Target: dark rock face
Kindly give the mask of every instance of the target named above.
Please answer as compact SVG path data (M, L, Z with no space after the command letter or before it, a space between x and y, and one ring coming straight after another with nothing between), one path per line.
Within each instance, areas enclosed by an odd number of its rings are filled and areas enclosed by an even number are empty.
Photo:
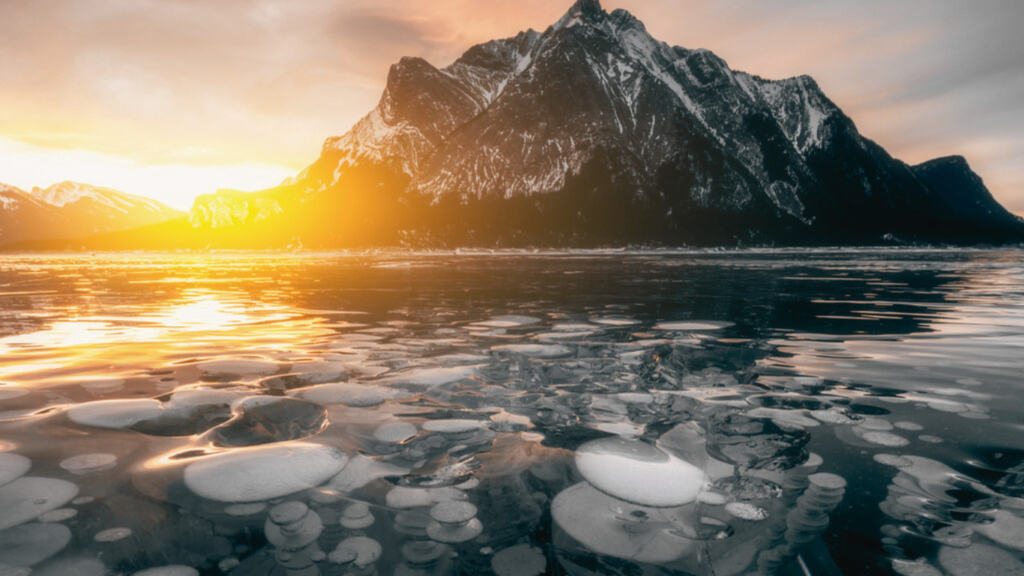
M966 163L945 159L910 168L858 133L856 127L808 76L774 81L732 70L712 52L669 46L652 38L641 23L622 9L607 14L595 0L579 0L563 18L542 33L531 31L471 48L456 62L440 70L419 58L406 58L392 67L381 102L346 135L326 140L320 159L278 189L252 194L225 193L200 198L189 217L193 229L262 226L271 238L302 241L306 245L566 245L877 244L891 240L941 242L1003 242L1024 240L1024 221L1001 209Z

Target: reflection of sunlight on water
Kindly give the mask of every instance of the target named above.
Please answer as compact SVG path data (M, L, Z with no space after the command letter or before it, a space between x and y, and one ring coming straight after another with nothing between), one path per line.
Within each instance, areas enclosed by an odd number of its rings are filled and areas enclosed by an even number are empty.
M154 368L153 359L161 359L159 363L174 361L183 354L214 354L222 347L268 346L281 345L300 337L314 337L325 332L315 326L317 320L302 317L283 306L254 302L241 293L223 293L206 290L187 290L174 300L125 305L97 306L93 303L79 307L62 307L58 312L75 320L56 319L43 324L39 330L0 338L0 353L6 360L0 367L0 378L27 383L58 384L67 379L78 380L89 371L114 366L123 374ZM54 314L37 314L40 319L54 318Z
M842 498L839 476L811 473L818 468L847 477L859 498L844 501L825 540L839 560L877 559L873 576L886 575L894 557L941 562L934 545L947 551L980 540L986 513L1018 524L1004 498L1024 483L1002 473L1024 461L1019 432L1024 313L1020 266L998 255L893 253L811 258L768 253L671 257L654 254L523 259L426 255L123 255L95 258L0 258L0 350L0 403L0 449L33 460L32 474L66 478L98 501L80 508L74 553L100 554L90 530L138 526L139 542L192 545L191 534L263 533L269 506L248 504L231 512L196 479L233 490L239 463L315 490L274 494L338 517L331 494L372 505L390 574L402 557L396 509L462 499L471 501L489 536L535 539L543 509L561 505L542 548L552 549L549 570L576 557L614 574L635 551L621 549L613 563L594 559L642 533L668 538L672 570L696 574L737 574L756 557L768 565L784 558L763 555L765 527L772 523L796 543L816 533L820 512L793 515L796 493L816 485L820 501L834 507ZM610 434L697 465L710 483L690 509L677 510L680 533L666 533L651 519L661 512L632 497L594 508L594 500L611 498L604 464L588 471L571 462L583 443ZM77 477L58 464L79 455L116 459L117 466ZM301 447L328 471L305 479L311 467L278 465L288 445ZM158 537L136 524L148 508L162 513ZM108 554L101 559L121 573L150 566L119 563ZM632 450L629 465L652 466L644 451ZM454 562L478 562L475 544ZM690 555L678 538L704 542ZM595 540L593 521L611 522ZM932 525L935 512L955 527ZM234 562L260 559L249 550Z

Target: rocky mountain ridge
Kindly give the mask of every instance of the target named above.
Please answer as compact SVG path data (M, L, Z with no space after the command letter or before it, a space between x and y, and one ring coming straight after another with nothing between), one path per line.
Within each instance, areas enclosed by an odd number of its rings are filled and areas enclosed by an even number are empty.
M30 193L12 186L0 184L0 244L37 239L73 239L156 224L183 217L185 213L148 198L129 194L106 188L71 182L62 182L44 189L36 187Z

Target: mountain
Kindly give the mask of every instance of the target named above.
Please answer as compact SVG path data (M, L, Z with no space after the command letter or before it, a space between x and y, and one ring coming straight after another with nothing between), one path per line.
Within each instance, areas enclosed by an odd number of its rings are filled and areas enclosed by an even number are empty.
M63 182L44 189L36 187L29 193L14 187L0 184L0 244L37 239L73 239L104 233L120 231L164 222L185 216L182 212L150 199L104 188L71 182Z
M865 137L809 76L772 81L733 69L711 51L670 46L652 38L642 23L624 10L605 12L596 0L580 0L553 26L472 47L455 62L441 69L420 58L404 58L390 69L381 102L344 135L327 140L317 161L277 188L254 193L223 191L198 198L185 224L150 231L146 238L163 237L161 247L216 245L220 247L405 245L420 246L783 245L1018 242L1024 240L1024 222L1001 208L964 160L942 159L911 168ZM133 240L121 235L116 245Z

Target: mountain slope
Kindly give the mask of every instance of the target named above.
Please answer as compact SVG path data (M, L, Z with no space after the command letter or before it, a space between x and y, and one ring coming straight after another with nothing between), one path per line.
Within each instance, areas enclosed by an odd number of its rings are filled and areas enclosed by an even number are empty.
M347 134L326 141L319 159L282 187L256 194L220 193L199 198L189 217L194 229L265 226L289 241L304 238L306 245L399 244L599 245L633 243L688 244L767 244L877 243L890 239L967 242L1020 240L1024 235L1022 220L1002 211L963 210L988 192L973 173L910 168L858 133L855 125L808 76L774 81L735 71L712 52L669 46L650 37L642 23L622 9L607 14L596 0L580 0L556 23L543 32L529 31L471 48L454 63L440 70L420 58L405 58L391 68L381 102Z
M71 239L141 227L183 217L184 213L153 200L105 188L70 182L63 182L44 189L35 187L31 193L0 183L0 244L29 240L58 238Z

